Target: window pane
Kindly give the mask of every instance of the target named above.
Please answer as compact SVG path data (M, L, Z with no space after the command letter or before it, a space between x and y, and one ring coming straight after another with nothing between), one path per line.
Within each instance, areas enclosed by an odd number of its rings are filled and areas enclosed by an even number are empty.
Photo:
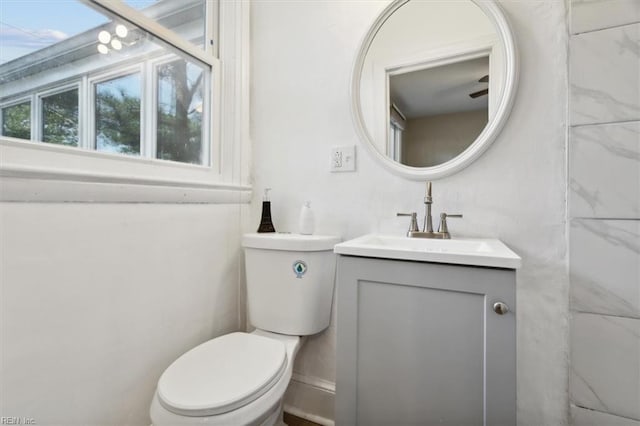
M123 0L126 4L141 11L145 15L150 18L179 35L186 40L201 48L205 46L206 29L205 25L206 7L206 0ZM210 0L209 1L208 7L216 7L218 3Z
M205 73L202 68L184 60L178 60L158 66L158 88L157 97L158 101L157 118L157 158L189 163L202 164L202 135L203 99L203 78Z
M96 150L136 155L140 155L140 119L141 85L140 73L136 73L95 84L95 124Z
M78 89L74 89L42 98L42 129L43 141L51 143L74 146L78 146Z
M30 102L23 103L3 108L2 111L2 135L17 138L30 140L30 121L31 107Z

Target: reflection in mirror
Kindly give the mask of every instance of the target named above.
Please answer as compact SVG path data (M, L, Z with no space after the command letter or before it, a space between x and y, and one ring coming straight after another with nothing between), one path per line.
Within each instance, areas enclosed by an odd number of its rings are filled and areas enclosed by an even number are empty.
M413 167L428 167L443 163L454 158L466 149L480 134L488 122L488 104L489 56L483 56L478 58L426 69L394 74L390 75L389 82L389 145L387 151L394 160Z
M431 0L427 1L410 0L398 6L383 23L368 46L362 67L359 82L361 112L365 127L376 149L390 159L405 165L422 168L438 166L457 157L476 141L495 114L496 108L504 91L504 61L503 46L494 25L480 7L470 0L458 1Z

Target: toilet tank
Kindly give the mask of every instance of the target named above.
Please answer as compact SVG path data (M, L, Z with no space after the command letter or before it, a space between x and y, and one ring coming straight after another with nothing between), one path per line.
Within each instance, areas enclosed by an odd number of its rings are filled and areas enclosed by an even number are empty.
M336 258L333 252L334 245L340 242L340 238L333 236L308 235L277 233L261 233L259 234L244 234L242 242L245 252L245 261L247 288L247 306L250 323L257 328L277 333L292 335L310 335L322 331L329 326L334 287Z

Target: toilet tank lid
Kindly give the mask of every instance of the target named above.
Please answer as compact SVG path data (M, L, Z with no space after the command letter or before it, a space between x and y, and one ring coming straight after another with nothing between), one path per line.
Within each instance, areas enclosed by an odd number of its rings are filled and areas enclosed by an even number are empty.
M341 241L341 238L336 236L316 235L306 235L290 233L251 233L243 235L242 246L248 248L294 251L331 251L335 245Z

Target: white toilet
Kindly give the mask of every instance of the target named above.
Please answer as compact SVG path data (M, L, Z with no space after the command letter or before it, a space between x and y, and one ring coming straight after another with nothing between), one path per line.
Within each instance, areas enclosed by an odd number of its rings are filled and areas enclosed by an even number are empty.
M149 411L154 426L177 425L273 425L281 422L283 397L291 377L293 364L303 336L315 334L328 327L334 288L335 260L332 247L341 240L337 237L329 236L267 233L269 234L245 234L242 241L245 256L249 321L257 329L251 333L236 332L210 340L188 351L169 366L161 376Z

